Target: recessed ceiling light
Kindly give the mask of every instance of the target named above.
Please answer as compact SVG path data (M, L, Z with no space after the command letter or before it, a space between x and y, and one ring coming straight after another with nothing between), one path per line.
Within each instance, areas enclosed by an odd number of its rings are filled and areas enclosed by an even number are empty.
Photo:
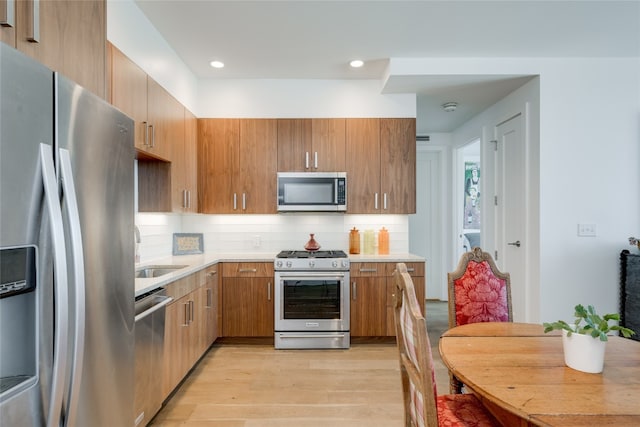
M361 60L353 60L350 62L350 66L354 68L358 68L363 66L364 64L365 63Z
M220 61L215 60L210 62L211 67L216 68L222 68L224 67L224 63Z

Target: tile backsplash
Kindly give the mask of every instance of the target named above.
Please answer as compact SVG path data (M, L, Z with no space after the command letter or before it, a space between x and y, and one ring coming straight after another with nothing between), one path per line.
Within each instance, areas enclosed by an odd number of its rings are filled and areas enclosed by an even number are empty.
M341 249L347 252L349 243L348 238L349 232L354 226L363 233L365 229L372 229L377 233L383 226L389 230L390 252L405 253L409 251L408 230L408 215L356 215L334 214L292 214L258 215L220 215L140 213L136 215L136 224L140 227L142 241L140 246L141 262L171 256L173 233L204 233L204 252L263 252L276 253L283 249L302 250L309 238L309 234L314 232L316 241L325 249Z

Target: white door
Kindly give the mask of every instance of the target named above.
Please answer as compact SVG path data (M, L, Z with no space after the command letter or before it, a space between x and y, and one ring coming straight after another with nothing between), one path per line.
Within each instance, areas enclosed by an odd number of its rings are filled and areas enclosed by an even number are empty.
M442 210L442 152L418 150L416 161L416 197L417 209L415 215L409 215L409 228L410 232L409 247L410 252L422 256L426 259L426 299L447 300L446 283L446 275L443 265L443 228L442 223L443 219Z
M495 226L496 236L496 250L494 254L499 270L510 273L513 314L515 321L523 321L528 318L526 311L527 282L526 277L526 258L527 242L525 234L527 217L526 200L526 182L525 141L521 113L495 126L495 132L497 144L496 153L496 180L495 184L496 192L496 222Z

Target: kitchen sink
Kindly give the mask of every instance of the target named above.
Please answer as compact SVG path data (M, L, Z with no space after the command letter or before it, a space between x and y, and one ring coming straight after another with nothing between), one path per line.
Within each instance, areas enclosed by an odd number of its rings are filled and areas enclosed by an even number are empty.
M180 269L187 267L187 265L152 265L148 266L135 270L135 278L154 278L162 276L173 272Z

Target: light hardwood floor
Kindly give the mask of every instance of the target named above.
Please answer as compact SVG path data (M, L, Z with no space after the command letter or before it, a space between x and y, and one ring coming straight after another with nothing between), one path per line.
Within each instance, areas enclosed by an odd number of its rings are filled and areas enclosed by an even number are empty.
M403 407L396 342L392 342L354 343L349 350L276 350L269 344L214 344L158 414L150 425L154 427L317 427L403 427ZM447 321L446 303L427 302L427 320L434 359L439 393L448 393L448 374L441 362L437 351L438 337L446 327Z

